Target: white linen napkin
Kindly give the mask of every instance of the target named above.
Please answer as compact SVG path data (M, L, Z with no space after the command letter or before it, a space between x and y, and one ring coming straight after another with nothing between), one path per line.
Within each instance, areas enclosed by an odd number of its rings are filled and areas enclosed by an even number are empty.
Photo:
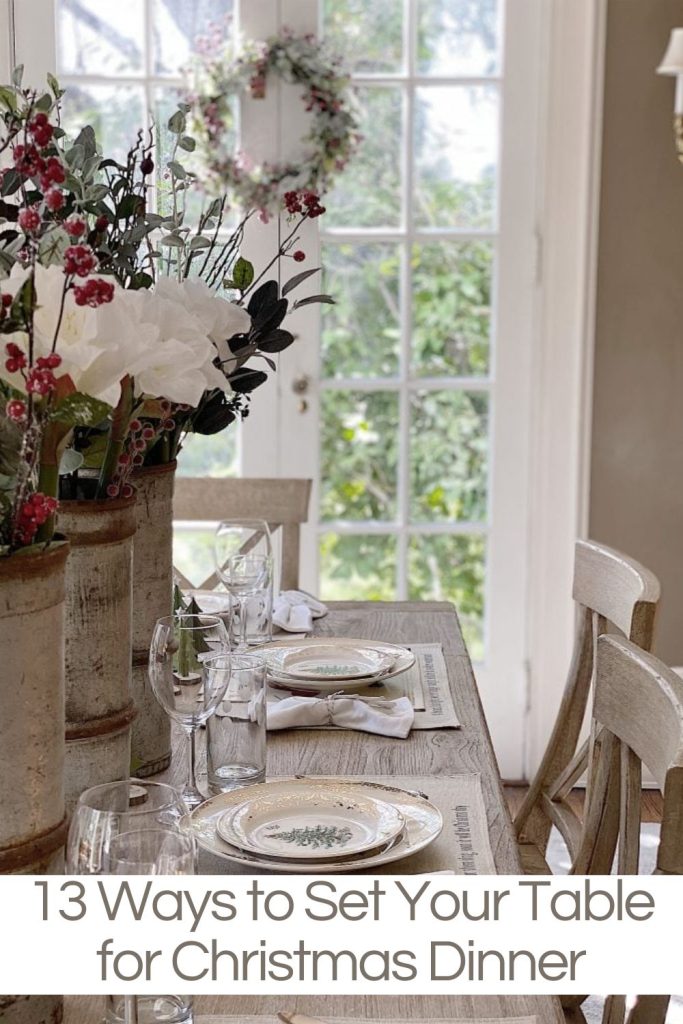
M269 701L267 705L267 729L274 730L301 727L316 728L332 725L343 728L406 739L414 722L414 708L407 696L392 700L362 697L356 694L344 695L335 694L323 698L292 696L281 700Z
M327 606L306 592L297 590L290 590L282 592L273 599L273 625L290 632L310 632L313 625L313 620L326 615L328 611Z

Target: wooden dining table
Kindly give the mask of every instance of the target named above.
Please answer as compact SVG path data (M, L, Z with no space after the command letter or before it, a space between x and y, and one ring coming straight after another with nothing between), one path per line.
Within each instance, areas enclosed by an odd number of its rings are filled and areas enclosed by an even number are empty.
M442 646L450 686L461 727L456 729L415 730L404 740L345 730L289 730L268 735L268 776L316 775L341 777L432 776L446 777L466 773L479 774L482 786L490 844L497 874L521 874L516 844L493 749L468 652L453 605L445 602L338 602L329 605L329 614L315 623L315 635L352 637L401 644L434 643ZM272 1015L274 1022L278 1011L296 1010L322 1019L455 1021L535 1018L538 1024L564 1024L564 1015L558 999L552 996L506 995L322 995L289 997L284 992L279 996L212 995L195 997L195 1014L227 1018ZM68 997L66 1003L65 1024L89 1024L98 1018L95 997ZM175 781L182 777L183 759L179 750L169 771L157 778Z

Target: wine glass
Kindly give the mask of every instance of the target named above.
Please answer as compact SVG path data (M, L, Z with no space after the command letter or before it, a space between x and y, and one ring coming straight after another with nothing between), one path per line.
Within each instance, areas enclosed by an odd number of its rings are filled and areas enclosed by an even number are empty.
M269 527L264 520L252 519L223 520L217 527L214 545L215 562L217 574L237 604L239 628L237 650L244 652L248 645L250 599L268 590L261 603L265 606L269 633L272 610L272 596L269 591L272 585L273 566L272 545Z
M191 810L206 800L198 789L196 779L194 735L216 710L223 698L230 679L229 658L225 661L226 667L221 671L213 671L207 675L202 666L203 657L210 653L229 654L229 638L227 629L221 617L205 614L178 614L158 619L153 635L149 657L149 678L155 697L170 717L179 724L188 737L188 767L186 783L180 794Z
M67 843L67 872L74 874L101 874L107 872L110 845L119 834L142 828L159 828L181 830L181 822L189 811L179 792L167 784L145 780L129 779L91 787L81 794L72 816Z
M196 868L196 847L193 835L173 828L159 826L152 828L136 828L113 837L108 849L108 872L115 875L194 875ZM148 995L140 996L108 995L106 1003L106 1021L110 1024L187 1024L192 1020L193 1001L190 995Z

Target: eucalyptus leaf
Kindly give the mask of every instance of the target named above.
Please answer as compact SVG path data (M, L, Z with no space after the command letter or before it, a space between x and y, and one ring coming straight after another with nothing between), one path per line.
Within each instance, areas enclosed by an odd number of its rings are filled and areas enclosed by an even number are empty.
M168 130L173 134L179 135L185 130L186 122L186 117L184 112L180 109L177 109L169 119L167 123Z
M109 194L109 190L107 186L103 184L95 184L86 189L85 197L88 202L98 202L103 199Z
M167 165L168 168L175 177L183 181L187 178L187 171L178 161L172 160Z
M203 249L210 247L211 243L210 239L203 236L195 236L190 240L189 245L189 249L192 251L196 250Z
M65 160L68 166L74 169L80 169L82 166L86 158L86 152L84 147L75 143L65 154Z
M21 88L22 81L24 69L24 65L21 64L14 67L11 78L13 85L17 88Z
M62 264L64 253L66 249L70 244L70 238L66 231L62 228L58 226L49 229L41 239L38 248L39 257L43 265Z
M84 462L84 456L81 452L77 451L73 448L66 448L62 455L59 466L59 475L68 475L80 469Z
M51 110L53 103L52 96L48 93L43 93L35 102L35 107L39 112L47 113Z
M282 288L282 296L285 296L314 274L321 270L318 266L298 273L287 281Z
M94 156L97 152L97 142L95 132L92 126L86 125L81 130L75 140L75 145L82 147L87 158Z
M295 301L293 305L293 309L297 309L308 305L317 303L330 304L336 304L335 299L331 296L322 294L320 295L313 295L300 300Z
M9 111L16 111L17 105L16 94L9 88L5 86L0 86L0 101Z
M180 148L187 152L194 152L196 145L195 139L190 136L184 135L179 138L178 142L179 148Z
M185 242L181 236L173 234L167 234L160 239L159 244L165 246L179 248L185 248Z

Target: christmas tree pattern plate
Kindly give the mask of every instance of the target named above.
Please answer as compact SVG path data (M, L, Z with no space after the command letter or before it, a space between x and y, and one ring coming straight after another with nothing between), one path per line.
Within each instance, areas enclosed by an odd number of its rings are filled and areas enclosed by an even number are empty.
M351 856L384 846L400 835L404 827L403 815L391 803L362 793L342 784L310 782L305 788L294 782L258 786L244 802L221 817L217 823L218 834L225 841L239 849L266 856L299 860L327 860Z

